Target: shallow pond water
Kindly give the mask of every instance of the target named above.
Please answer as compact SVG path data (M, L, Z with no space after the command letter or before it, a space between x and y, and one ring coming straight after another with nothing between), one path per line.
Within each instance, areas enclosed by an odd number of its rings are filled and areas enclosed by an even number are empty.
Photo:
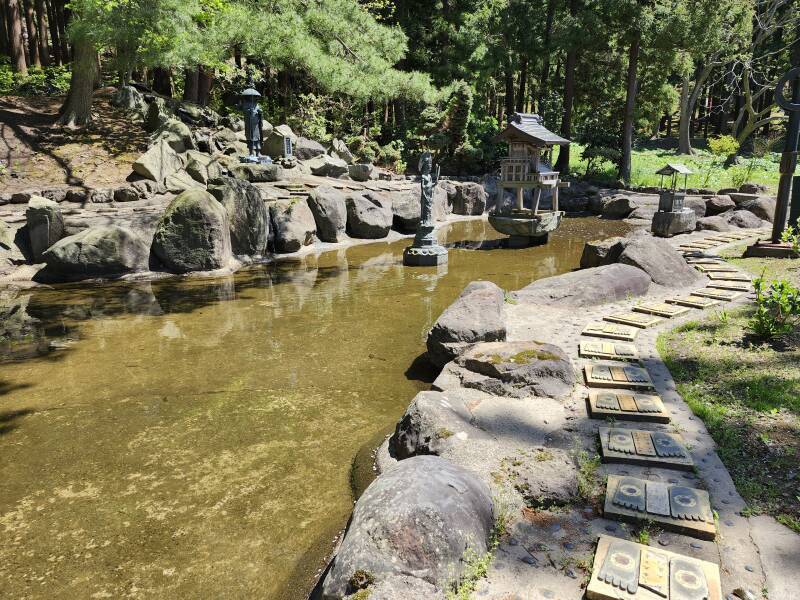
M32 292L28 312L39 320L40 348L49 345L51 351L0 364L0 587L5 598L172 598L205 597L303 599L351 510L355 492L369 481L369 453L392 427L416 392L428 387L431 374L421 357L426 331L469 281L486 278L509 290L577 267L584 240L623 233L625 224L584 217L566 220L547 246L520 250L472 249L497 236L484 220L456 222L439 234L454 245L447 270L403 268L401 254L408 241L363 245L251 268L226 278L73 286Z

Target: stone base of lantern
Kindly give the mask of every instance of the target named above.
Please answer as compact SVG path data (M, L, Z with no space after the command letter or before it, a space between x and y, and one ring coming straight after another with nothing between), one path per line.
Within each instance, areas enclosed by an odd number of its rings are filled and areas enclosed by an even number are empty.
M434 226L430 224L421 223L418 228L414 241L411 246L407 247L404 251L403 256L403 264L406 266L418 266L429 267L447 264L448 260L448 250L437 242L434 231Z
M678 234L693 232L696 228L696 215L694 211L685 207L682 211L672 212L656 212L653 217L652 221L651 230L654 235L660 237L671 237Z

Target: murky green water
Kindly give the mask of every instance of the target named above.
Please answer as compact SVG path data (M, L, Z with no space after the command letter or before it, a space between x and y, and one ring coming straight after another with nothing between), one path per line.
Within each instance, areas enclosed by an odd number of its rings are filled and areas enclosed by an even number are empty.
M251 269L223 279L69 287L32 293L28 312L42 320L42 332L62 349L0 366L0 596L19 598L304 598L336 532L345 525L353 504L351 479L364 484L368 453L395 422L429 375L418 356L424 351L425 331L470 280L489 279L509 290L576 267L584 240L622 232L625 225L593 219L568 219L547 246L522 250L452 250L447 271L403 268L400 255L407 242L368 245ZM483 221L455 223L446 233L449 242L497 238Z

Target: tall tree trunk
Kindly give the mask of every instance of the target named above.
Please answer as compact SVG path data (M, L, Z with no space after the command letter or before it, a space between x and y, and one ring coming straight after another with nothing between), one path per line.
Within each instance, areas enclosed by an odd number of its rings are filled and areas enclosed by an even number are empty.
M91 108L93 92L99 80L99 73L97 52L91 40L85 36L81 36L74 40L74 52L69 93L61 110L60 124L68 126L83 126L91 120Z
M633 135L634 116L637 87L637 72L641 38L641 33L637 30L629 48L626 93L626 99L623 126L622 153L619 166L619 177L626 183L630 182L631 170L631 162Z
M565 68L563 102L563 112L560 132L562 137L569 139L571 136L571 126L575 92L575 74L577 59L577 46L573 43L569 48L566 55ZM570 145L564 145L560 147L557 161L554 170L563 173L569 173L570 155ZM578 11L578 0L570 0L569 8L570 14L574 19L577 15Z
M12 66L16 72L23 74L27 74L28 66L25 56L25 52L23 44L21 12L20 11L19 0L6 0L7 15L9 22L9 26L8 30L11 53Z
M66 32L67 22L67 12L65 9L63 0L51 0L53 3L53 7L57 20L57 24L60 42L61 44L61 56L64 63L70 62L71 57L71 53L69 45L69 39Z
M47 36L47 26L46 15L44 5L44 0L35 0L36 14L36 25L39 47L39 52L42 66L47 66L50 64L50 60Z
M692 154L693 152L691 145L692 127L692 118L699 96L706 81L710 75L716 63L710 62L696 71L695 83L690 93L689 90L691 83L688 75L684 76L681 94L681 102L679 128L679 154Z
M184 83L183 100L189 102L198 103L198 92L199 76L198 67L184 68Z
M48 24L50 32L51 43L53 51L54 58L57 65L63 65L64 61L58 25L58 19L55 10L53 0L46 0L46 6L48 13Z
M513 69L510 58L507 58L505 69L505 117L506 121L512 116L515 107L514 98L514 82Z
M200 66L198 70L198 103L203 106L207 106L210 98L210 94L213 84L213 71L204 66Z
M543 118L545 117L543 105L547 101L550 64L550 52L551 38L556 6L556 0L548 0L545 26L545 30L543 36L543 57L542 70L540 76L538 95L540 105L539 110Z
M42 67L42 62L40 56L38 34L36 27L36 21L33 9L32 0L24 0L23 3L25 14L25 21L28 37L28 47L30 60L29 65L37 67Z
M0 0L0 54L11 56L11 52L10 45L8 27L8 14L5 0Z
M526 103L526 92L528 69L528 59L527 55L524 55L521 60L521 67L518 86L518 92L516 102L516 108L517 112L524 112Z
M154 68L152 73L153 79L152 89L157 93L167 97L171 99L173 92L173 87L171 71L170 69L161 67Z

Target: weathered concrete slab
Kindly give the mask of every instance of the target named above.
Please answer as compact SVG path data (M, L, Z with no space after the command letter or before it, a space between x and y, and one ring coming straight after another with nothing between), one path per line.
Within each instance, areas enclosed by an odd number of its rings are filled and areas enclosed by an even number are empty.
M656 316L668 318L676 317L689 312L688 308L657 302L645 302L634 306L633 311Z
M589 600L617 600L624 598L631 600L723 600L719 570L716 564L608 536L602 534L598 541L591 577L585 594ZM615 565L616 569L612 569L609 565Z
M611 462L687 470L693 470L694 464L681 436L675 433L657 432L622 428L618 427L614 428L600 427L599 432L603 462Z
M595 322L587 325L582 331L582 335L627 341L633 341L638 333L638 329L631 326L607 323Z
M710 298L705 298L697 296L678 296L664 300L668 303L670 303L693 308L703 309L720 304L719 300L715 300Z
M713 273L708 273L707 275L710 280L715 281L738 281L751 282L751 276L741 273L723 273L715 272Z
M610 418L633 421L643 421L663 423L667 423L671 420L664 408L662 400L658 395L637 393L620 390L590 390L587 399L590 417L596 419L605 419Z
M644 329L660 323L663 319L654 316L633 312L618 312L604 317L604 320L614 323L617 323L627 325Z
M716 528L708 492L704 490L666 483L650 481L633 477L609 475L607 481L604 513L605 517L633 523L653 522L666 529L705 540L714 540L716 536ZM630 501L631 497L636 498L640 497L645 501L640 505ZM682 507L687 507L692 513L688 516Z
M761 560L766 573L767 587L770 598L793 598L797 596L798 561L800 560L800 536L777 522L771 517L763 515L751 518L753 525L751 534L761 553Z
M705 288L691 293L690 296L695 296L715 299L725 301L731 301L741 296L743 293L717 289L709 288Z
M587 385L591 387L616 387L640 389L649 389L653 388L653 383L646 369L629 365L616 364L612 363L599 363L595 364L585 365L584 372Z
M726 273L738 272L736 268L734 267L719 263L715 264L692 264L698 271L705 273L710 273L717 272Z
M608 342L581 341L579 345L579 353L581 357L590 358L598 358L614 360L638 360L638 351L633 344Z
M713 281L706 287L716 289L743 292L749 292L752 288L750 283L735 281Z

